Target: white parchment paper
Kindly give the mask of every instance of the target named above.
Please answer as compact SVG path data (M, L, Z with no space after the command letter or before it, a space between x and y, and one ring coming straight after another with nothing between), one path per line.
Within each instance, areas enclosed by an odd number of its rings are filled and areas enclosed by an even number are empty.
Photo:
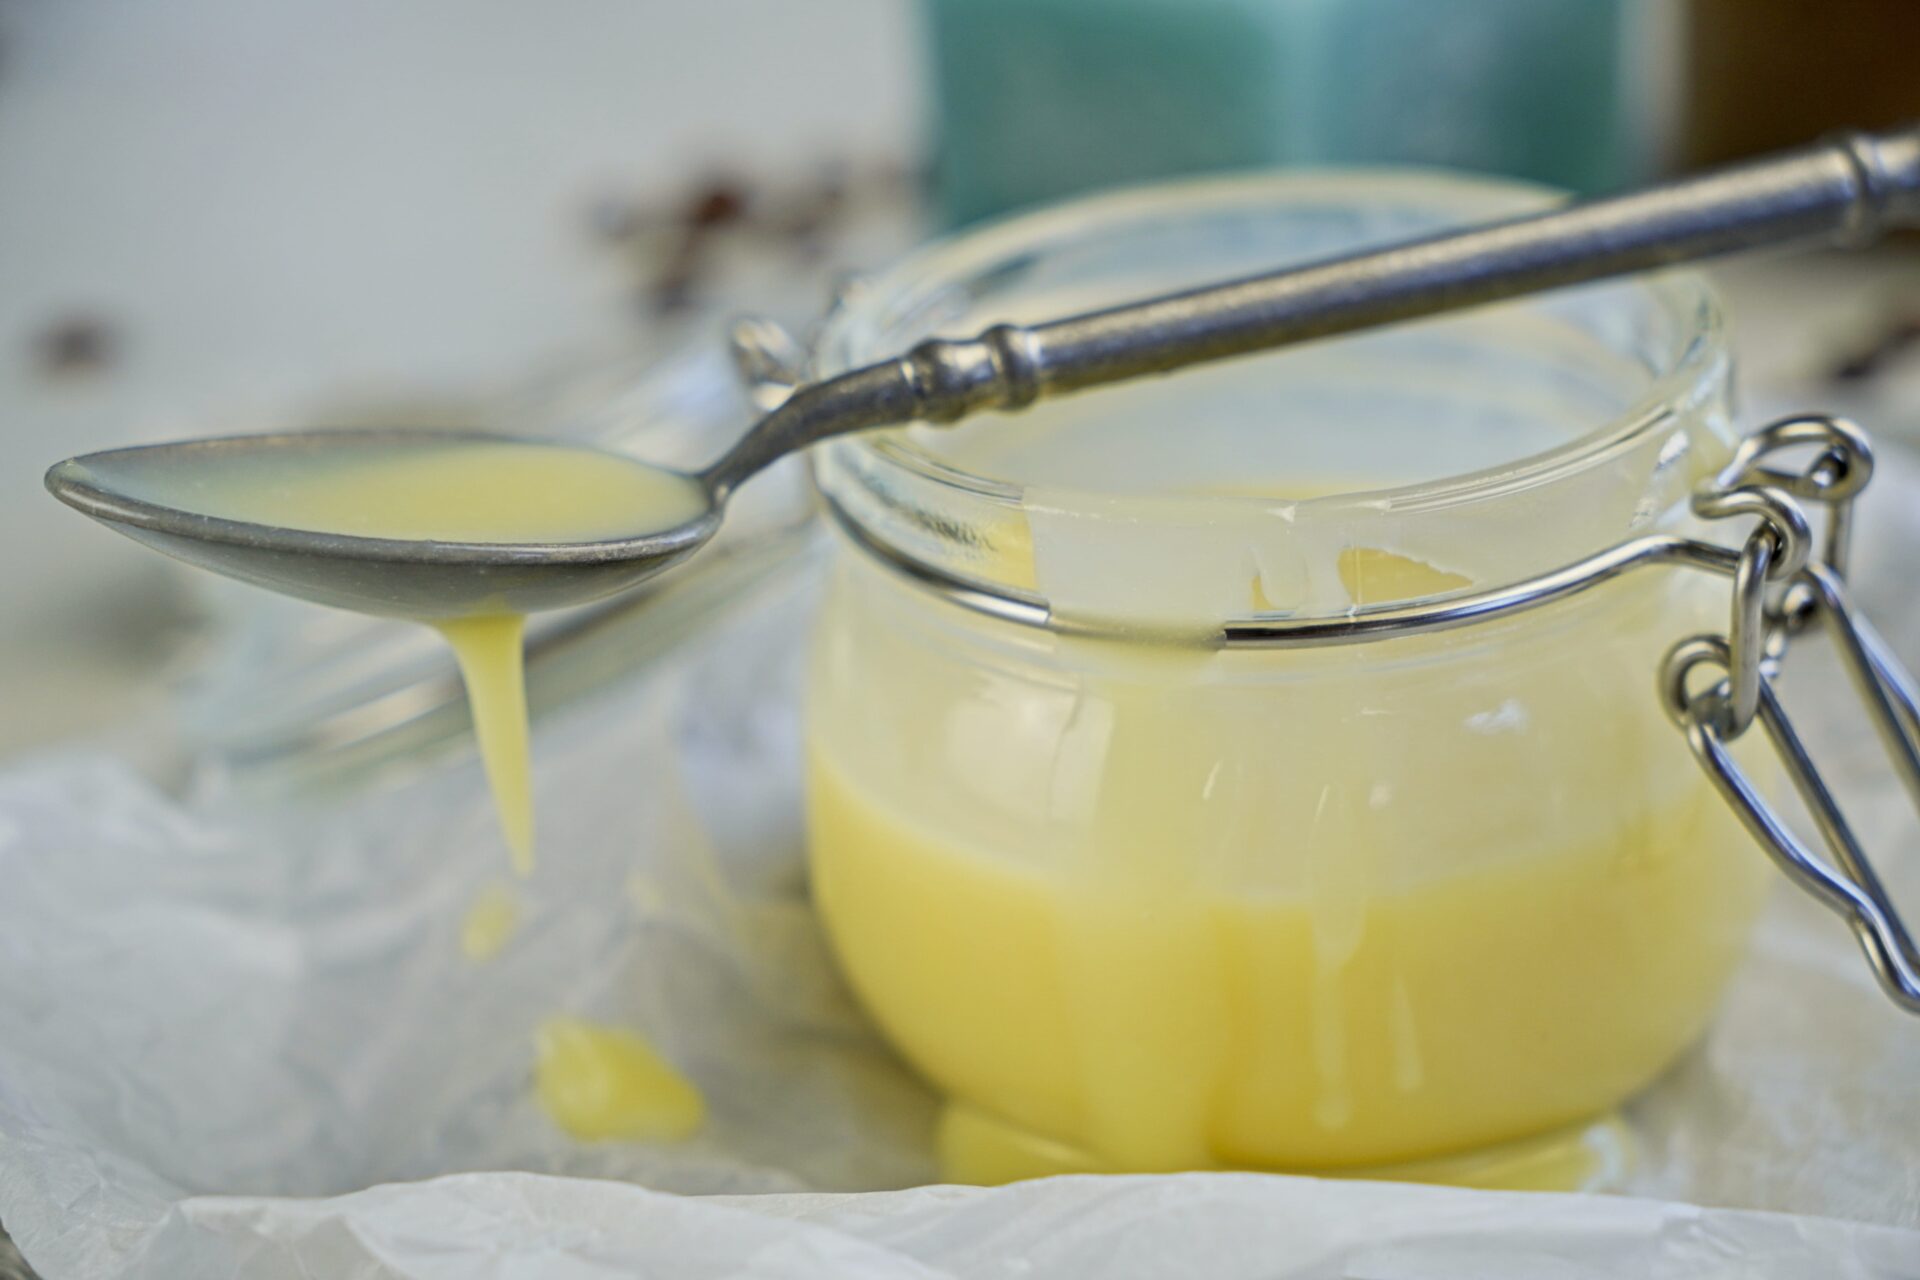
M837 979L806 899L798 829L797 688L813 574L797 569L664 658L538 725L535 748L543 859L512 945L481 967L461 957L457 934L466 905L506 864L473 760L397 765L353 786L296 788L271 802L206 786L180 800L100 752L41 757L0 774L0 1218L45 1280L385 1277L1017 1276L1920 1276L1920 1027L1878 994L1844 927L1783 884L1710 1038L1632 1109L1638 1196L1529 1196L1255 1175L1060 1179L997 1190L908 1189L929 1180L934 1099L873 1034ZM711 1125L684 1145L575 1144L558 1135L530 1101L531 1029L561 1010L641 1029L708 1094ZM1919 829L1835 676L1810 655L1788 685L1899 897L1920 902ZM1911 661L1920 642L1910 567L1920 546L1920 487L1878 481L1860 577L1866 602Z

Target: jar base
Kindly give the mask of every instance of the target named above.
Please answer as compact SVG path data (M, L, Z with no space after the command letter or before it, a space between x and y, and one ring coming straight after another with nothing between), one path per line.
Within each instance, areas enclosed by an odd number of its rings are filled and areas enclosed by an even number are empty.
M1554 1191L1609 1191L1622 1187L1631 1163L1632 1137L1617 1112L1513 1141L1417 1161L1331 1170L1244 1170L1268 1172L1298 1172L1313 1176L1411 1182L1499 1190ZM962 1102L950 1101L944 1106L938 1128L937 1153L943 1181L969 1185L998 1185L1053 1175L1117 1172L1083 1149L1017 1125Z

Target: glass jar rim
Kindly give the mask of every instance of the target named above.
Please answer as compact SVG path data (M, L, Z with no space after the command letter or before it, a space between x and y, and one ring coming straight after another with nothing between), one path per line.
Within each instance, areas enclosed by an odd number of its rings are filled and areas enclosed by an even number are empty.
M1328 201L1413 205L1469 223L1523 215L1565 198L1567 193L1534 183L1433 169L1357 168L1267 171L1184 179L1119 188L996 219L925 244L843 293L822 323L814 348L814 374L827 376L900 353L883 335L868 332L886 309L1031 254L1039 247L1150 219ZM1626 280L1672 320L1674 339L1635 400L1595 428L1549 447L1488 466L1416 482L1337 492L1302 500L1328 507L1346 504L1401 512L1432 511L1528 488L1605 463L1658 429L1674 405L1694 402L1725 360L1722 311L1714 289L1695 271L1673 270ZM825 447L859 456L862 470L882 472L898 483L930 485L996 504L1019 503L1022 485L973 473L920 447L902 431L843 437ZM1049 503L1097 502L1094 491L1049 484ZM1222 507L1272 505L1272 497L1220 494Z

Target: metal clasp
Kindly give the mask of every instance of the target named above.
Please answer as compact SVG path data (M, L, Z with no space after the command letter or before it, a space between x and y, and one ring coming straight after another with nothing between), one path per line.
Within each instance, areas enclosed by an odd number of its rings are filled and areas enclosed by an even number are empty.
M1728 634L1691 636L1668 651L1661 674L1662 701L1710 779L1762 847L1795 882L1848 922L1883 988L1901 1008L1920 1014L1920 951L1776 695L1770 681L1793 637L1823 622L1903 784L1920 807L1920 701L1912 679L1847 599L1844 577L1854 501L1872 473L1871 449L1863 432L1843 419L1809 416L1778 421L1744 441L1729 464L1695 500L1694 509L1704 518L1759 517L1739 554ZM1728 747L1758 719L1817 826L1827 857L1820 857L1787 826L1739 766ZM1814 458L1799 472L1766 465L1775 454L1812 445ZM1824 505L1828 516L1818 556L1802 502ZM1715 666L1723 673L1717 681L1700 685L1695 672Z

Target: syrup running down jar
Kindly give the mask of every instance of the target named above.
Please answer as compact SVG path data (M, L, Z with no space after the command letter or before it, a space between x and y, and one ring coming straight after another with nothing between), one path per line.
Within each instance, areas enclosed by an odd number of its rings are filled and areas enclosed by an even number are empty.
M1789 632L1823 614L1815 573L1844 549L1844 504L1819 561L1803 507L1852 497L1871 460L1846 424L1803 422L1742 446L1727 413L1728 366L1714 297L1697 277L1675 274L1582 289L1043 403L1023 414L827 443L815 471L838 533L806 703L808 826L815 897L848 980L891 1041L947 1098L939 1144L949 1179L992 1182L1050 1172L1246 1168L1590 1184L1605 1119L1701 1033L1740 954L1770 874L1752 844L1774 769L1748 725L1783 723L1764 681ZM814 373L831 375L939 336L1058 315L1535 208L1537 189L1428 175L1346 174L1216 179L1098 197L990 226L920 252L843 300L820 334ZM1847 866L1826 893L1868 936L1885 897ZM1897 999L1913 965L1887 907L1878 962ZM1904 702L1871 642L1860 659L1897 739ZM1762 468L1767 449L1799 444L1817 454L1804 476Z

